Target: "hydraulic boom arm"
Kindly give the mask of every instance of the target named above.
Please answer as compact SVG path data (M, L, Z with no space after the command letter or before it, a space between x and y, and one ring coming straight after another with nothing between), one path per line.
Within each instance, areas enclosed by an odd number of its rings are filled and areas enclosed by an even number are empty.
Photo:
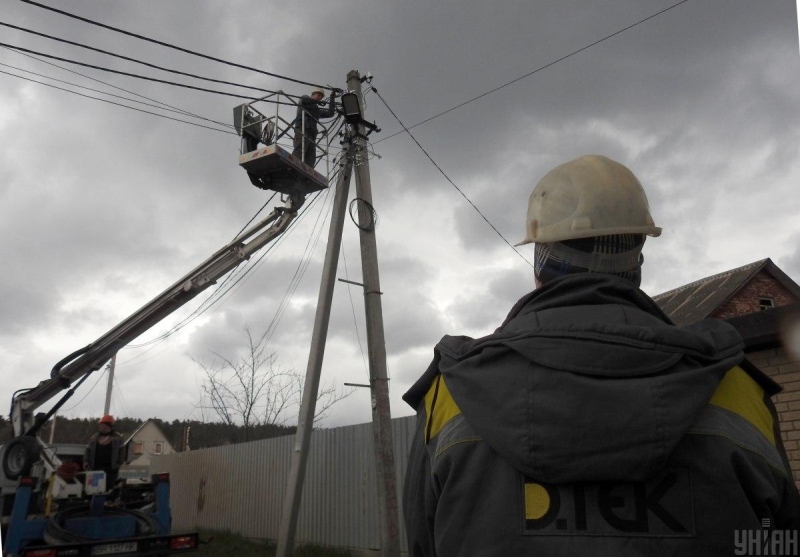
M242 233L231 242L108 332L86 347L72 354L57 364L48 380L42 381L37 387L17 393L12 400L11 418L14 436L34 435L48 415L34 421L32 412L40 406L70 387L72 383L103 366L117 351L192 299L286 230L305 200L305 195L291 194L285 206L277 207L263 220Z

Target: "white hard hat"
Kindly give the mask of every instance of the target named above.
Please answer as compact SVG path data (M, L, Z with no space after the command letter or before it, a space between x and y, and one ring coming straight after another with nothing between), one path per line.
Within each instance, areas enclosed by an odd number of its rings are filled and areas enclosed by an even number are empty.
M321 94L324 98L324 89L320 87L316 87L312 90L311 95L313 95L317 93Z
M658 237L661 233L661 228L655 226L644 190L634 174L626 167L604 156L590 155L578 158L555 168L545 175L535 187L529 199L526 227L526 238L516 246L536 242L544 243L599 236L621 234L644 234Z

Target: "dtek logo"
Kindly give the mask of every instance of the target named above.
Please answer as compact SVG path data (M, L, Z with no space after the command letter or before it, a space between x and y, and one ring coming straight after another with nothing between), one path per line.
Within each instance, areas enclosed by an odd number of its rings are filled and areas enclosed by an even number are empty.
M557 485L544 484L526 478L524 482L524 534L529 535L617 535L649 537L689 537L695 534L690 471L684 467L667 471L649 482L598 482Z

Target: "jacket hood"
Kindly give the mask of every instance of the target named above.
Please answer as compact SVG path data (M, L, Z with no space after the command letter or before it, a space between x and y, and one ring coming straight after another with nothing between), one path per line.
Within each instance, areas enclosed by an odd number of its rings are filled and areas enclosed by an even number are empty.
M743 340L732 326L717 320L706 320L678 329L647 295L625 280L610 275L584 273L558 278L519 300L496 333L480 338L445 336L435 348L433 363L403 399L416 408L437 373L441 373L466 420L488 445L514 467L529 476L550 483L613 480L642 481L659 470L706 405L725 373L743 359Z

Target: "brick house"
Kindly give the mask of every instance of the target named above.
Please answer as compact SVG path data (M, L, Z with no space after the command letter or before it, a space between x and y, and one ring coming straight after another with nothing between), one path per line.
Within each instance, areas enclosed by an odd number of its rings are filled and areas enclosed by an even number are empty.
M783 442L788 455L796 483L800 488L800 286L783 272L768 258L696 281L653 297L662 310L680 327L705 318L724 319L738 330L744 339L746 357L781 385L784 390L774 398L781 426Z

